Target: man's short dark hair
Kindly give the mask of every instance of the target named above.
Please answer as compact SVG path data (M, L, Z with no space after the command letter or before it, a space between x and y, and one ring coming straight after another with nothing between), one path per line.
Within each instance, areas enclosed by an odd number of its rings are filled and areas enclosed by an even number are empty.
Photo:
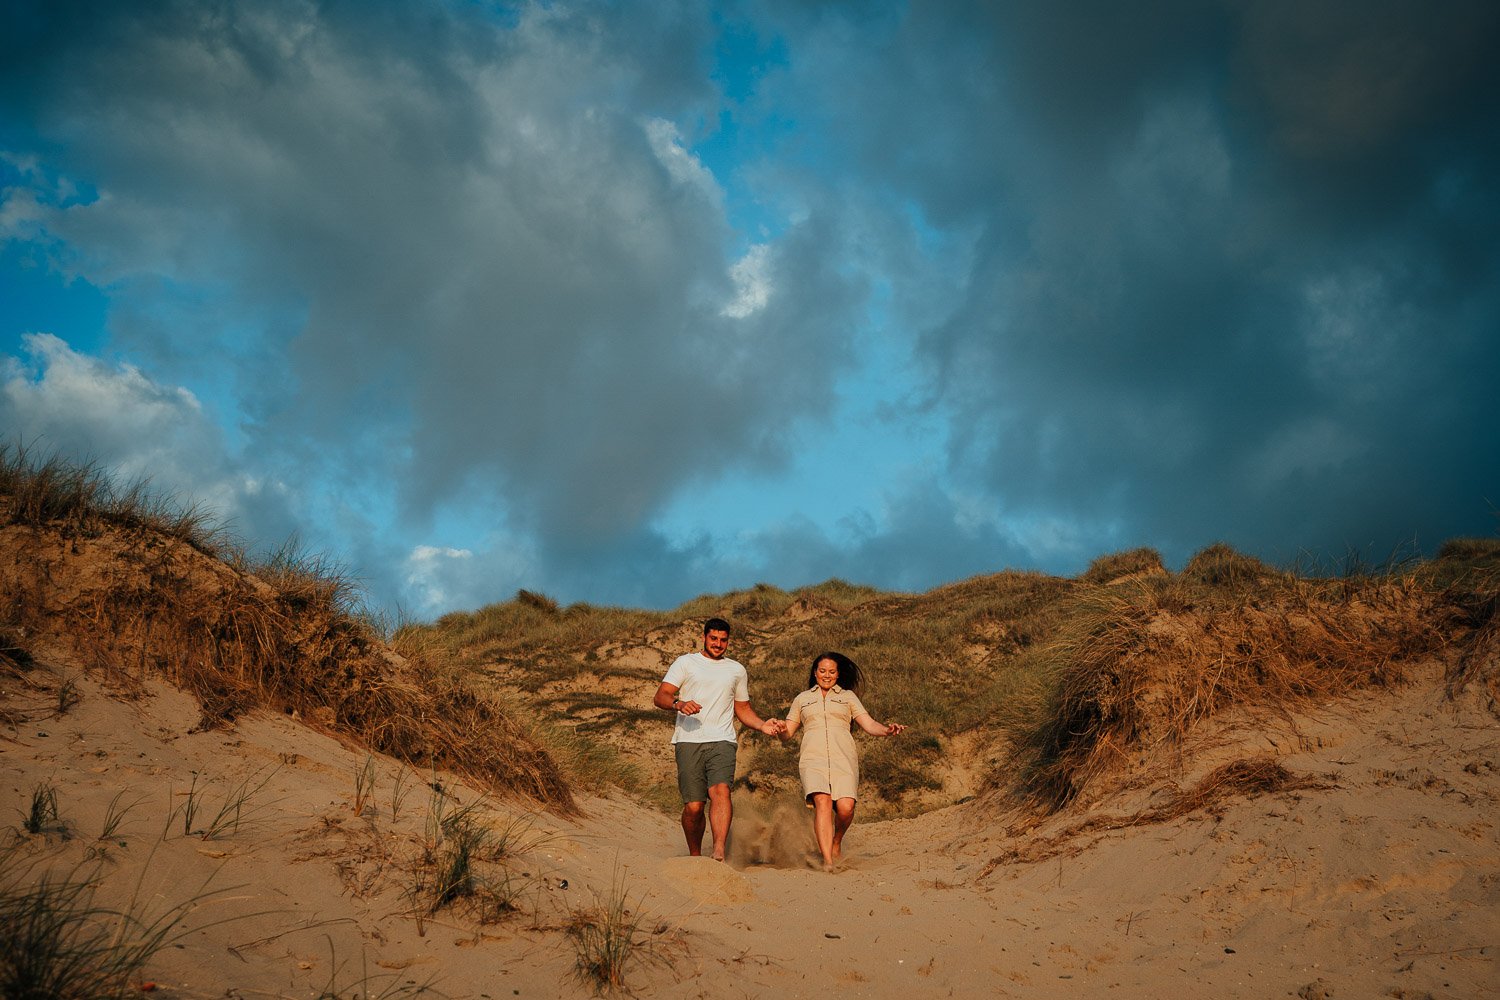
M707 636L710 631L721 631L727 634L731 631L729 623L724 619L716 617L712 617L705 622L703 628L703 635Z

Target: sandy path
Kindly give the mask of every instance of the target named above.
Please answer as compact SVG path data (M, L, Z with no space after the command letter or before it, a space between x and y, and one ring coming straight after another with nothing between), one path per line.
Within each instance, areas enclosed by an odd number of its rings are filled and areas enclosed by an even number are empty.
M587 800L581 820L534 814L518 803L486 802L493 824L521 823L535 845L512 862L519 911L484 926L446 911L419 921L406 894L435 776L407 771L397 797L394 762L377 758L374 799L363 816L353 813L354 776L367 756L286 718L254 716L228 731L190 732L197 713L190 699L161 685L140 701L122 701L85 677L77 679L83 701L59 718L47 712L47 692L13 692L3 701L14 722L0 734L0 823L18 823L33 788L44 780L57 788L61 826L18 840L20 856L65 867L94 856L107 900L139 899L158 909L200 897L183 924L194 929L149 966L159 996L209 997L394 995L430 980L448 997L583 996L565 924L619 880L652 941L649 958L627 967L627 981L641 996L928 997L1156 997L1188 990L1211 997L1500 997L1500 726L1476 705L1445 705L1431 682L1344 705L1287 730L1250 732L1222 753L1274 751L1291 771L1318 776L1330 787L1258 796L1165 823L1079 835L1050 857L993 866L991 860L1019 846L1034 849L1079 817L1058 818L1018 840L1004 833L1009 818L975 803L908 821L856 824L846 845L851 867L831 877L798 864L807 815L795 806L763 816L742 803L736 857L778 858L783 865L717 863L684 857L675 820L620 800ZM240 781L262 782L235 829L210 839L182 835L179 818L195 770L202 806L212 813ZM97 839L111 803L135 803L108 842ZM1150 799L1146 789L1093 811L1123 813ZM437 780L465 803L478 795L441 774Z

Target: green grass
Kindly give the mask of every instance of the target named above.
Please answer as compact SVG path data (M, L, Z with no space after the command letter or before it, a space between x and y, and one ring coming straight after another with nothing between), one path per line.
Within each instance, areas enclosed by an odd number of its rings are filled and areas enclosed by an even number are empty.
M575 972L579 980L601 994L627 990L626 975L628 968L650 952L650 939L641 928L650 921L629 898L622 873L616 867L609 891L602 895L595 893L595 906L574 909L569 927L575 950Z
M521 901L532 881L530 873L518 871L518 864L527 854L551 838L534 830L532 818L523 815L498 824L481 799L458 807L441 791L435 792L429 803L426 841L411 864L411 878L406 892L419 921L458 905L480 923L493 923L520 909Z
M131 810L140 804L139 800L128 805L121 806L121 801L126 793L125 790L121 790L113 797L106 810L105 816L101 826L101 831L97 839L101 841L107 841L115 839L124 820Z
M576 604L560 610L550 599L540 600L525 590L509 601L490 605L473 612L455 612L441 617L431 628L438 641L453 654L461 652L470 660L503 658L539 647L559 646L578 651L600 644L623 633L665 624L670 619L664 613Z
M30 798L29 808L23 812L22 828L27 834L38 835L59 821L57 790L53 785L47 782L42 782L33 787Z
M153 915L133 904L123 909L108 908L95 902L101 880L100 867L77 868L62 874L40 868L13 848L0 851L0 996L28 1000L50 998L117 1000L138 995L143 970L156 954L190 932L182 921L202 895Z
M199 787L199 774L194 772L182 804L170 810L167 819L168 830L178 818L181 822L180 831L182 836L196 835L205 840L212 840L237 832L254 798L272 779L279 768L272 768L263 778L257 773L226 789L221 797L216 796L218 803L217 810L210 805L208 786Z

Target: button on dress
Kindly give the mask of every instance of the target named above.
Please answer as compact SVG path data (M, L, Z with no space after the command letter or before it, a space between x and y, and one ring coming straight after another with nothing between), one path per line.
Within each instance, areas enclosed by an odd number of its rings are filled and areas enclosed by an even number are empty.
M850 728L854 719L868 713L854 693L835 685L825 697L818 686L803 692L794 699L787 720L803 727L799 769L805 797L817 793L828 793L835 799L857 797L858 771L858 754Z

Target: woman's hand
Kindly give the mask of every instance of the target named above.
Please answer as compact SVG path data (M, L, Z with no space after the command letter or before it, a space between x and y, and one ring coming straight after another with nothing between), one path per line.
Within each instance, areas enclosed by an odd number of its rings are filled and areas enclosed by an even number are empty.
M907 730L907 726L897 723L886 723L887 732L886 737L898 735Z

